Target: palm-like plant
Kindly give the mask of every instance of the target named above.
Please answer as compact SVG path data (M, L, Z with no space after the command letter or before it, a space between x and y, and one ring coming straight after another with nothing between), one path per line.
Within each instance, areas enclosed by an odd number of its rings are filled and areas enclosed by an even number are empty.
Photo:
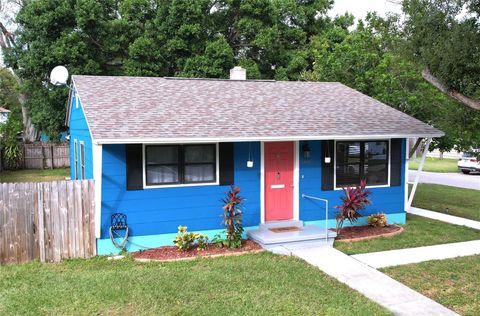
M227 228L227 240L228 246L232 248L236 248L241 246L241 239L243 231L242 220L242 216L241 205L244 198L239 195L240 189L238 186L232 186L230 191L226 192L226 198L222 199L222 201L224 204L223 208L224 212L223 217L223 222Z
M344 187L343 190L345 195L342 198L341 196L342 204L334 207L340 210L336 217L337 226L336 229L338 234L343 226L344 221L347 220L351 223L356 222L362 215L358 212L364 209L368 205L372 203L368 196L372 193L365 189L366 185L366 181L361 179L360 185L355 187Z

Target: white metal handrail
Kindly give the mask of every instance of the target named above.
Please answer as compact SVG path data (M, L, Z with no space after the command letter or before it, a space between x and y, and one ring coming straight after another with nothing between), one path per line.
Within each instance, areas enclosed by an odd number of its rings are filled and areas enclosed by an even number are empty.
M302 198L317 200L322 201L326 203L325 220L325 240L327 244L328 242L328 200L326 199L321 198L304 194L302 194Z

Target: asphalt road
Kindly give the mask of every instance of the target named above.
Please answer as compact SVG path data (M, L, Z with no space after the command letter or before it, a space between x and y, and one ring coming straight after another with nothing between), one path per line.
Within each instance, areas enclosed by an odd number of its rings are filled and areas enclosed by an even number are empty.
M460 173L442 173L426 172L422 172L420 178L419 183L429 183L445 185L458 187L463 188L473 189L480 190L480 173L467 175ZM417 171L409 170L409 182L413 182L415 178Z

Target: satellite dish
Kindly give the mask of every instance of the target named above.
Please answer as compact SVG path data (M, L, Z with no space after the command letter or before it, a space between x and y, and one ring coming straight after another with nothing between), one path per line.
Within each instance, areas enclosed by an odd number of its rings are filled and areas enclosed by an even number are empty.
M58 86L62 85L66 85L69 75L67 68L63 66L57 66L55 67L54 67L50 74L50 82L54 85Z

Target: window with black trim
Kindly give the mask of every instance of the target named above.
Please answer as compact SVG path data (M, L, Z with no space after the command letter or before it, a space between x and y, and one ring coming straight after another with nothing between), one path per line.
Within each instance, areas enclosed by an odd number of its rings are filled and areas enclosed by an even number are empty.
M149 145L145 147L145 163L146 185L160 185L183 184L214 183L217 181L216 168L216 144L196 144L194 145Z
M388 185L389 141L340 141L336 143L336 187L349 186L354 186L359 184L361 179L365 179L368 186L383 185Z

